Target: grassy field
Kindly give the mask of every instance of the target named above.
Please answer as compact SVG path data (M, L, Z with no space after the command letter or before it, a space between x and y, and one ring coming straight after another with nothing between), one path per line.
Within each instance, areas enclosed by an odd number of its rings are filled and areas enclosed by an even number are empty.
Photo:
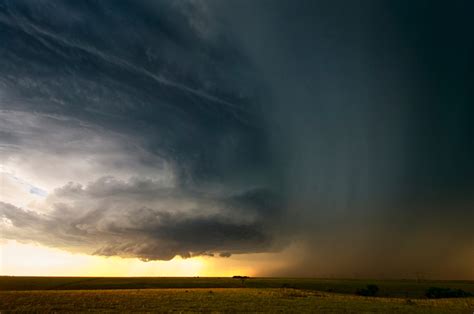
M230 278L105 278L63 277L0 277L0 312L21 311L25 312L102 311L167 312L171 311L186 312L212 311L219 312L247 312L251 311L280 312L347 312L351 313L370 312L391 313L395 312L410 313L474 313L474 298L427 299L423 296L427 288L434 286L474 292L474 282L464 281L427 281L419 282L404 280L400 281L309 279L271 278L251 278L244 281ZM377 297L362 297L354 294L357 289L365 287L368 283L379 285L380 291Z

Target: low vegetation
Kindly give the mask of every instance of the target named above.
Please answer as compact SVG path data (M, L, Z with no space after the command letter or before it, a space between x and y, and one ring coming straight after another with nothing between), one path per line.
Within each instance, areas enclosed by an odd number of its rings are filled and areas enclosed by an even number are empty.
M378 286L373 284L369 284L365 289L360 289L356 290L356 294L358 295L365 296L376 296L379 290L379 288Z
M409 280L372 280L338 279L294 278L263 278L253 277L245 279L245 286L242 285L241 280L228 277L122 277L115 278L111 277L20 277L0 276L0 291L25 290L84 290L127 289L192 288L291 288L312 291L331 292L345 294L355 294L358 289L367 289L367 285L376 285L379 289L376 295L382 297L411 298L426 298L427 291L432 287L441 287L453 290L462 290L474 294L474 281L433 281L425 280L421 281Z
M297 278L127 278L7 277L0 277L0 312L53 312L70 311L77 312L86 311L109 312L123 311L130 312L197 312L201 311L212 312L232 311L247 312L255 311L276 312L292 312L296 313L311 312L337 313L341 312L420 313L474 313L474 297L467 297L474 292L474 283L469 281L430 281L420 282L405 280L392 281L372 280L345 280ZM240 282L245 279L245 286Z
M431 287L427 290L426 295L426 297L431 298L437 299L442 298L461 298L470 297L474 294L460 289L441 288L437 287Z
M0 311L5 312L15 311L26 312L81 312L85 311L108 312L223 312L278 312L311 313L319 312L328 313L359 313L363 312L378 313L391 313L395 312L410 313L470 313L474 308L474 299L454 299L432 300L428 299L408 300L397 298L368 297L292 289L219 288L215 289L201 289L95 290L20 291L0 292Z

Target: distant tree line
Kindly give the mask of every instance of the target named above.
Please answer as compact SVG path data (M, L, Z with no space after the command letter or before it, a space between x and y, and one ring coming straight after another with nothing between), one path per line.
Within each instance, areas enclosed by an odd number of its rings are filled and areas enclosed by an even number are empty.
M468 297L473 296L473 294L469 292L459 289L442 288L436 287L429 287L431 288L427 289L426 294L425 294L427 298L432 298L436 299L441 298L457 298Z

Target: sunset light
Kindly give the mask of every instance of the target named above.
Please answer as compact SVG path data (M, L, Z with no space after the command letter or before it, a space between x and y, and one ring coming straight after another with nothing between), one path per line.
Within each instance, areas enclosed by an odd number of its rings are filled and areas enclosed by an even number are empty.
M474 313L474 1L337 0L0 0L0 313L21 312L49 313L68 312L253 312L334 313L411 312Z

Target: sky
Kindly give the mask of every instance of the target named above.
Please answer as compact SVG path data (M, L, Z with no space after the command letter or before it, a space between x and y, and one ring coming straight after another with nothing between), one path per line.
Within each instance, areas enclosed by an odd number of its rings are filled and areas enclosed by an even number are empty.
M365 1L273 0L251 1L229 0L122 0L118 1L0 0L0 275L149 276L283 276L474 279L474 88L474 26L472 1Z

